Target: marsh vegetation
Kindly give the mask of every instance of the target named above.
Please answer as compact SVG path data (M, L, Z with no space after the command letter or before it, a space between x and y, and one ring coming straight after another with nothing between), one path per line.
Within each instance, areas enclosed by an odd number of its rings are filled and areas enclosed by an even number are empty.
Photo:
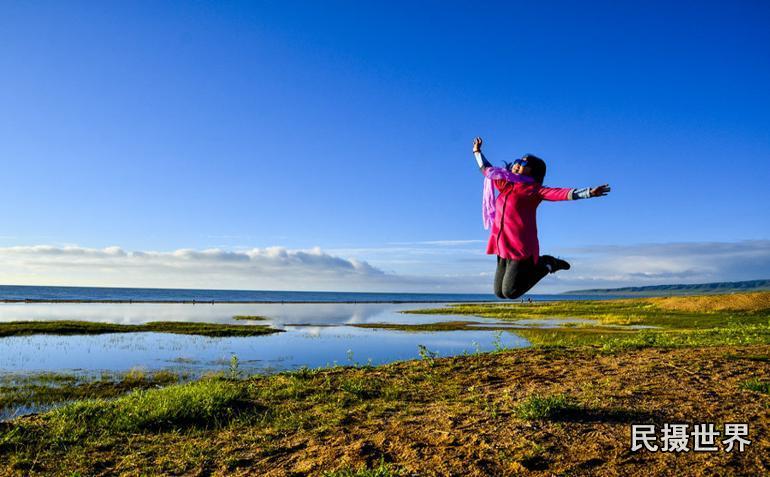
M216 323L172 322L151 322L140 324L122 324L82 321L55 320L53 321L26 321L0 322L0 337L38 335L42 334L57 335L93 335L115 333L125 333L148 332L207 336L212 337L243 336L255 336L279 332L280 330L261 325L232 325Z
M700 301L702 309L692 309L692 303L642 300L594 303L462 306L451 307L452 314L491 316L502 322L550 317L581 317L597 321L593 324L516 331L532 333L533 348L510 350L501 345L493 351L445 358L423 345L419 350L420 359L375 366L356 364L319 369L306 368L267 376L244 376L236 359L230 363L230 372L194 381L76 401L55 410L0 424L0 453L4 472L25 475L89 473L216 474L248 473L344 475L415 475L430 471L442 475L587 474L620 473L634 477L664 472L697 476L703 468L726 468L739 475L763 475L769 471L770 353L768 308L754 296L739 300L744 305L725 308L714 301ZM629 453L628 430L631 423L662 424L666 422L750 422L752 443L744 453ZM656 325L653 330L603 330L602 326L622 323Z
M730 295L652 298L598 301L573 301L532 303L453 305L442 308L405 311L412 314L444 314L478 316L517 324L521 329L515 331L536 346L573 346L594 345L610 350L656 346L662 347L685 346L739 345L770 343L770 291ZM527 322L537 322L546 319L553 321L564 320L559 326L544 327L535 325L527 326Z

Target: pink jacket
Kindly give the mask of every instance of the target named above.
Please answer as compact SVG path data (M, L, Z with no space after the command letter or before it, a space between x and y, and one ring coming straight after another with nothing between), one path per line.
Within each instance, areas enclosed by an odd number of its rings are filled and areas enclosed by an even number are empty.
M557 188L545 187L536 183L514 183L503 180L492 181L499 192L495 205L496 213L487 248L487 254L495 254L503 258L519 260L531 257L536 264L539 257L539 245L537 233L536 210L542 200L555 201L570 200L572 188Z

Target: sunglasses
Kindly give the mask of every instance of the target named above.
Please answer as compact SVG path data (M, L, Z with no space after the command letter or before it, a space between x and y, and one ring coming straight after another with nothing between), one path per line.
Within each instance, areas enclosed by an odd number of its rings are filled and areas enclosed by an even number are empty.
M512 165L519 165L522 167L526 167L528 162L527 159L516 159L513 163Z

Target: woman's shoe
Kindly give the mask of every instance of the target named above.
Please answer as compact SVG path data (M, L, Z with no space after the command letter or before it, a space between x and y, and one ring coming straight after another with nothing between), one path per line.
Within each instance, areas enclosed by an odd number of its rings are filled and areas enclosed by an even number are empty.
M549 255L544 255L540 258L542 259L546 265L550 265L550 273L554 273L560 270L569 270L571 267L569 263L564 260L559 259Z

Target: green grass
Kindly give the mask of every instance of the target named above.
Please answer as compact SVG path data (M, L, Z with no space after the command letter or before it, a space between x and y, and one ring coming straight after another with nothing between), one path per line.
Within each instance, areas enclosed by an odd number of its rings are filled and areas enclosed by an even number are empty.
M770 344L770 323L768 324L753 324L741 325L733 324L726 327L694 330L653 331L644 330L634 334L605 340L602 346L606 349L628 349L648 347L711 346L737 346L757 344Z
M595 328L591 329L570 328L566 329L520 329L515 332L526 338L535 346L548 347L598 346L607 351L653 347L709 346L770 344L770 324L759 325L732 325L720 328L658 331L654 330L612 330Z
M652 347L770 344L770 311L767 307L767 293L727 295L718 297L684 297L673 299L639 299L596 301L568 301L521 304L516 303L462 304L439 308L405 311L416 314L445 314L477 316L505 321L521 321L523 327L528 319L590 319L595 323L566 323L555 328L531 327L515 329L515 333L529 340L535 346L550 347L598 346L607 351ZM405 329L418 330L440 329L441 324L395 325ZM456 321L442 325L448 328L453 326L459 329L473 329L471 321ZM628 325L639 325L655 327L647 329L636 329Z
M380 392L380 387L378 382L374 379L363 377L355 377L341 381L340 389L354 396L359 399L370 399L378 396Z
M522 419L529 420L536 420L551 419L566 415L579 409L578 404L571 398L564 394L546 395L534 394L524 399L513 408L514 415Z
M596 320L596 325L640 325L655 326L664 329L697 329L710 328L735 324L767 324L770 317L770 310L762 308L741 310L707 311L685 311L663 308L654 301L647 299L633 299L629 300L542 302L529 304L508 303L500 304L460 304L439 308L405 311L404 313L418 314L469 315L510 321L515 320L561 318L580 318Z
M382 457L376 467L362 467L355 469L347 468L334 471L327 471L322 474L323 477L394 477L403 475L400 469L389 463L384 462Z
M766 394L770 394L770 381L763 381L757 378L755 378L750 380L746 381L742 384L742 388L745 389L762 393Z
M214 337L251 336L268 334L282 331L263 325L240 325L209 323L179 322L152 322L134 325L78 321L63 321L20 321L0 323L0 337L15 336L23 336L43 334L56 335L89 335L113 333L146 332L151 332L206 336Z
M268 320L268 318L263 316L257 315L237 315L233 316L234 321L235 320L254 321L261 321Z
M475 330L479 329L477 325L482 323L475 321L446 321L444 322L412 324L382 323L359 323L348 325L354 327L370 329L383 329L405 331L412 332L435 331ZM496 328L484 326L483 329L493 330ZM510 327L505 327L505 329L510 329Z
M79 401L62 407L53 411L46 416L47 423L54 435L63 441L73 441L81 438L87 433L128 433L149 430L182 428L192 426L216 427L236 416L245 396L245 389L241 384L217 379L211 379L157 389L135 391L114 400L96 399Z

